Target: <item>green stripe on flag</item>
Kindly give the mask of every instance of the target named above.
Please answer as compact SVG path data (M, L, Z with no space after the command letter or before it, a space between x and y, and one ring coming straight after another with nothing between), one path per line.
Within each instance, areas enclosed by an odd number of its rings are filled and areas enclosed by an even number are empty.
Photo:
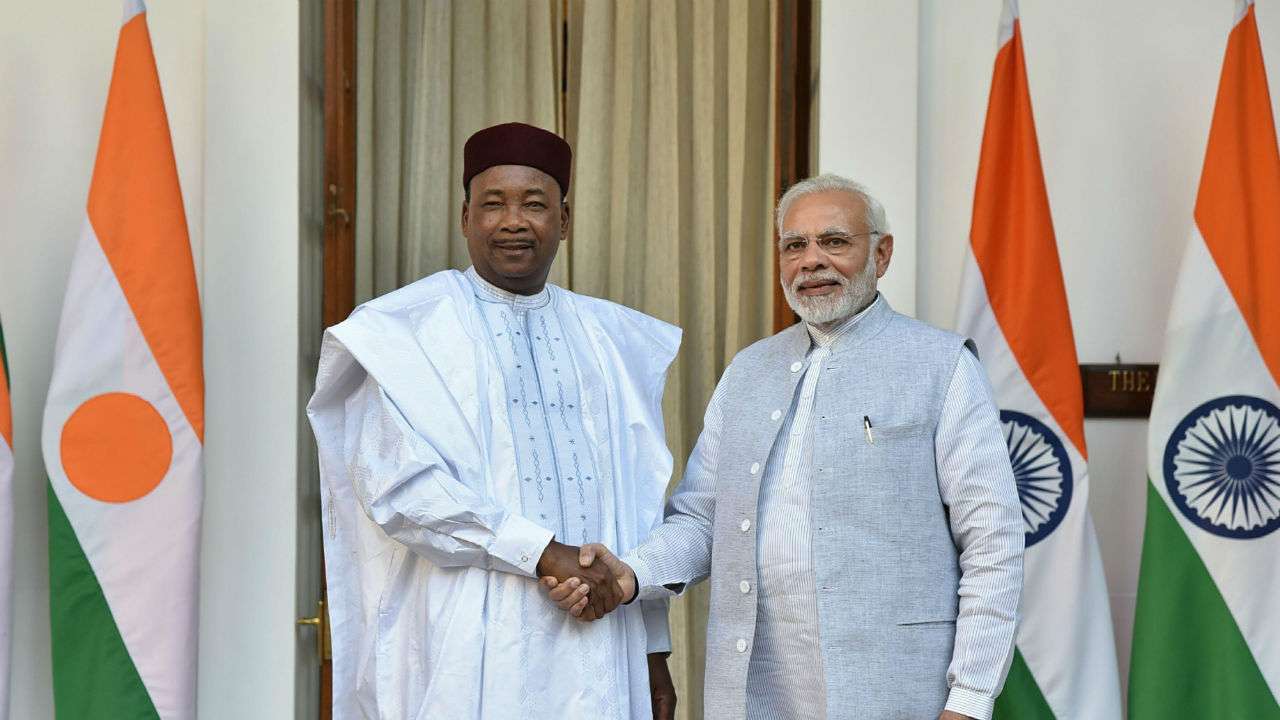
M1280 718L1280 709L1232 615L1197 551L1154 486L1148 481L1147 523L1144 537L1134 627L1128 703L1130 720L1181 718L1245 718L1259 720Z
M61 719L106 718L130 720L159 717L122 639L101 588L73 529L50 483L47 487L48 499L50 599L54 697L56 716Z
M1054 720L1055 716L1044 697L1035 679L1029 669L1020 651L1016 649L1004 687L996 702L992 720Z

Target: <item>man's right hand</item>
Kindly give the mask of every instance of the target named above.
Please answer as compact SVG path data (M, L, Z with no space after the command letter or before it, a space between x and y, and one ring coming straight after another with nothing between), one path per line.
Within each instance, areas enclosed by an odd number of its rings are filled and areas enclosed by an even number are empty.
M594 620L604 615L597 611L590 594L590 587L576 578L572 578L567 581L561 581L553 577L542 577L542 584L549 589L549 598L562 609L583 620ZM622 602L630 602L635 596L637 591L635 574L629 566L614 555L608 548L601 544L588 544L580 547L578 562L581 567L588 568L603 563L617 579ZM610 612L616 604L608 608Z
M587 553L585 548L602 546L586 546L581 549L552 540L544 551L536 567L536 571L545 586L578 594L573 604L580 606L575 616L585 619L597 619L612 611L631 594L623 595L623 588L613 570L603 556L597 559L595 551ZM570 583L571 578L577 582Z

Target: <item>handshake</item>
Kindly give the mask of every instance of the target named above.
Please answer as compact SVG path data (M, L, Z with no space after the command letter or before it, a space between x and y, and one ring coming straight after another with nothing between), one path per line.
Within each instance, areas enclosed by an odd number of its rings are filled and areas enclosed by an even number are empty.
M589 621L598 619L613 611L620 604L631 601L637 593L636 579L632 569L601 544L587 544L580 548L551 540L535 567L542 586L547 589L549 598L561 608L580 620Z

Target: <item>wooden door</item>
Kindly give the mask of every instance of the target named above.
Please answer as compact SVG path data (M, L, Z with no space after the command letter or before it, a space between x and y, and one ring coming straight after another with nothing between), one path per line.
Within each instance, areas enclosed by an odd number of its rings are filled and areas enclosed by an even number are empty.
M794 183L811 175L814 169L811 156L813 88L816 80L813 70L813 0L780 0L777 4L775 81L777 90L775 101L775 201ZM778 332L797 322L798 318L787 304L779 283L775 282L773 289L773 331ZM779 275L778 258L774 255L774 278Z
M324 0L323 19L324 52L323 93L324 116L323 123L323 237L320 299L322 327L328 327L344 320L355 307L355 223L356 147L356 0ZM328 636L328 622L323 570L321 571L319 592L322 599L316 615L320 644L319 719L332 719L332 654Z

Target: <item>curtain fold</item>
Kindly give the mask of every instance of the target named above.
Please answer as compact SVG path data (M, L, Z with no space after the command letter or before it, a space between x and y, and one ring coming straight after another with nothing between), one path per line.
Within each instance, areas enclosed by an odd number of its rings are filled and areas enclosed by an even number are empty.
M464 268L470 263L460 229L462 145L472 132L496 123L522 121L564 133L561 109L562 4L561 0L382 0L358 4L357 33L357 140L356 295L359 303L447 267ZM567 276L563 257L553 269L552 280L562 285Z
M357 299L363 301L441 269L468 265L465 242L459 230L461 147L471 132L493 123L518 120L559 131L575 149L571 231L553 269L551 281L575 291L619 302L683 327L685 341L671 371L664 400L668 439L676 464L673 488L701 429L703 412L724 366L740 348L771 333L773 287L774 119L775 95L774 20L777 0L383 0L359 4L358 73ZM670 663L680 696L679 718L701 718L708 590L703 584L673 603L671 620L674 650ZM567 62L562 95L560 61Z
M566 127L576 155L570 285L575 291L612 299L683 327L685 334L680 355L670 374L664 401L669 444L676 459L676 481L701 428L703 412L722 370L740 348L771 333L773 254L771 216L774 198L774 3L769 0L571 0L568 5L568 83ZM708 589L703 584L673 603L671 620L674 650L670 663L680 696L679 717L701 718Z

